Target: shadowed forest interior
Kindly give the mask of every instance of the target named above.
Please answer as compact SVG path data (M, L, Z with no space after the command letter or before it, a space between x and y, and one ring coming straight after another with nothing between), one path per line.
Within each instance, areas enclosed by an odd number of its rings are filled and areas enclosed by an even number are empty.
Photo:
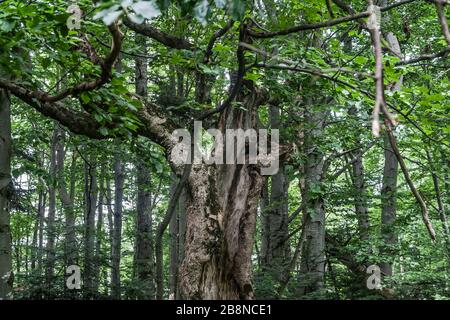
M338 299L450 299L450 236L447 217L450 207L450 33L449 29L450 1L446 0L107 0L89 1L0 0L0 300L7 299L166 299ZM182 141L172 135L176 129L194 134L194 121L201 121L205 155L223 155L209 129L224 134L228 129L256 130L259 156L265 151L261 141L267 140L269 157L279 166L274 174L264 175L267 164L260 160L251 162L252 143L249 137L232 156L233 163L178 163L172 156ZM237 162L240 150L246 156L244 163ZM234 143L236 138L223 135L227 143ZM270 143L279 132L279 143ZM259 129L269 132L265 138Z

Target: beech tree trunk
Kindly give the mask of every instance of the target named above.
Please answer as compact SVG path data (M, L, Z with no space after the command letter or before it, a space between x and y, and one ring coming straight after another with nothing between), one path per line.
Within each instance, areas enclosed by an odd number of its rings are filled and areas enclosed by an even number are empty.
M256 220L257 207L263 180L257 167L248 163L241 165L193 165L188 183L186 236L185 241L185 256L179 271L181 297L188 299L254 299L253 291L251 258ZM247 110L235 108L228 108L220 116L219 128L223 133L226 128L238 129L256 128L256 109L259 103L259 96L253 88L249 86L247 95L240 99Z
M310 97L304 112L305 120L304 153L305 151L306 162L304 168L305 182L303 197L304 213L303 224L305 241L302 247L300 272L298 288L298 294L301 296L320 290L324 287L325 259L325 213L322 181L324 165L324 155L320 147L320 140L323 133L327 115L327 112L322 110L315 110L314 105Z
M12 267L12 244L10 222L9 190L11 182L11 136L10 99L6 91L0 89L0 300L11 299L11 295L14 277Z

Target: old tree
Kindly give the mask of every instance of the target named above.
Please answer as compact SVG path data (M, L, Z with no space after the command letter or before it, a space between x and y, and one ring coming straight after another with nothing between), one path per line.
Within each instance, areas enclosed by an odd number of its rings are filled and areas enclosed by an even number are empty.
M0 0L0 299L112 298L137 299L372 298L448 298L450 257L447 212L450 204L449 155L450 76L449 71L450 33L448 24L449 0L354 0L350 1L200 0L28 1ZM267 129L270 137L279 129L279 170L270 175L263 175L264 163L180 164L170 156L179 142L172 134L178 128L193 133L195 120L224 134L227 129ZM73 290L66 283L68 266L81 266L82 288ZM381 285L373 287L367 270L379 270ZM210 146L212 140L206 136L203 143Z

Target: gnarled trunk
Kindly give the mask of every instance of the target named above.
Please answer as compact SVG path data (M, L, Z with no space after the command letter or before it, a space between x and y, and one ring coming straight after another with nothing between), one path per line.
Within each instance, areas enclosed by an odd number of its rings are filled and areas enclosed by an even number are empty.
M187 220L185 242L185 256L180 269L180 281L181 297L188 299L253 299L253 293L251 258L256 219L257 208L263 180L257 167L247 164L207 165L193 165L188 184L187 207ZM256 127L255 114L258 104L256 91L252 90L243 103L247 109L246 111L235 108L226 109L221 115L219 126L223 133L226 129L247 129Z

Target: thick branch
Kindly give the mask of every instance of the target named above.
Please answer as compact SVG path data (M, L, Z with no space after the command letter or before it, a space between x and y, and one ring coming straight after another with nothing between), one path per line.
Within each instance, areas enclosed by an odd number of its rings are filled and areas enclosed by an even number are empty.
M177 49L182 49L191 51L195 49L195 46L186 40L166 33L162 31L147 24L138 24L130 21L126 16L123 21L126 26L136 32L143 35L151 38L170 48Z

